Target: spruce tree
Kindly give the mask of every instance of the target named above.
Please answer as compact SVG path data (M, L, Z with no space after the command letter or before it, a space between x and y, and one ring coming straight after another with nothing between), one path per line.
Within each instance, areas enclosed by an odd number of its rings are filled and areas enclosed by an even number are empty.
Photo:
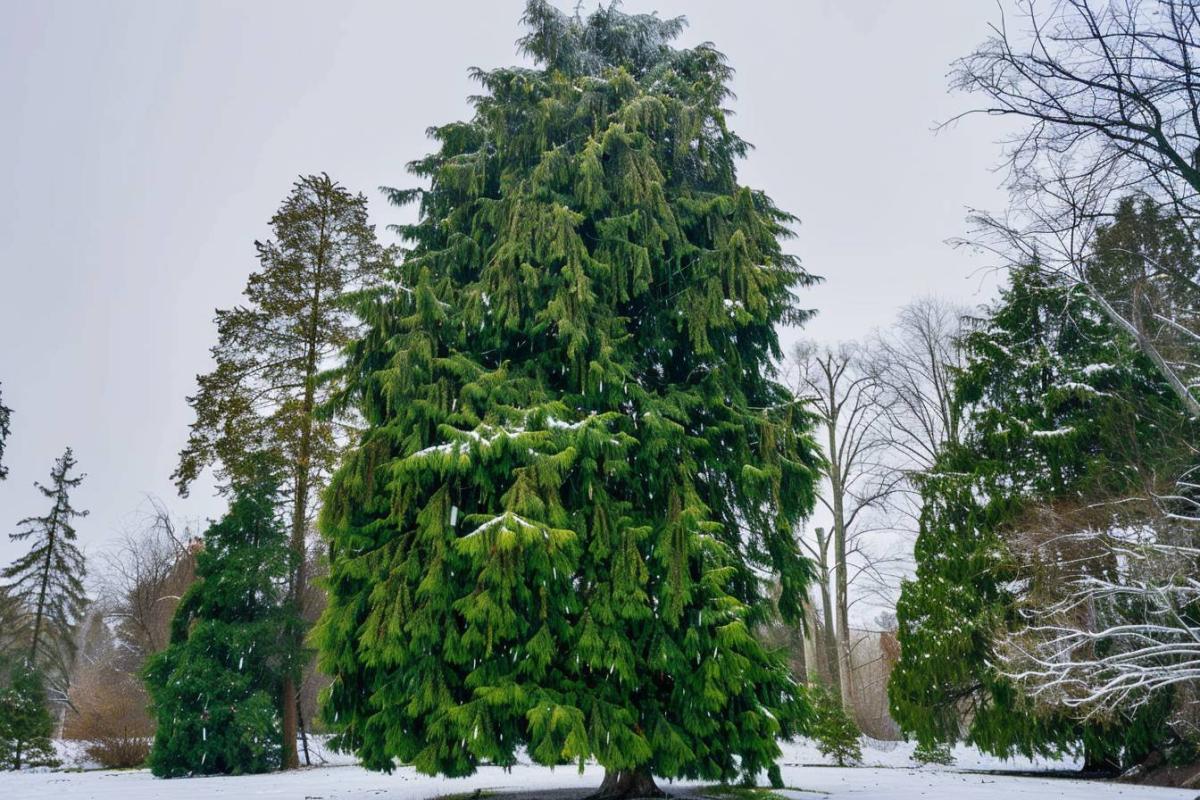
M284 496L288 506L293 572L289 579L291 596L299 608L306 593L306 543L316 501L343 444L338 421L318 412L335 388L321 373L354 333L358 322L347 311L345 296L377 282L387 268L388 254L377 241L368 217L366 197L352 194L325 174L302 177L271 220L272 239L255 243L260 267L249 279L244 293L248 305L217 311L218 344L211 350L216 369L198 377L199 392L188 400L197 416L173 477L182 495L203 470L213 464L224 481L252 480L264 453L285 473ZM284 768L297 766L297 675L286 674L280 691L285 737ZM301 629L292 645L299 666L303 641Z
M41 673L30 665L25 658L15 655L0 655L0 769L13 770L29 767L58 765L51 739L54 728L54 722L49 710L45 684Z
M847 711L840 697L835 695L828 687L817 686L810 689L813 707L813 717L810 733L822 755L833 758L839 768L862 761L862 755L860 742L861 732Z
M291 665L288 641L298 624L285 595L291 555L278 511L277 477L260 469L258 477L248 480L237 478L232 485L233 498L227 515L206 530L203 546L196 558L196 581L182 597L172 620L169 646L148 660L143 672L158 725L148 763L155 776L172 777L195 774L243 774L279 769L284 755L278 694L280 684Z
M77 534L72 520L87 515L88 511L78 511L71 505L70 492L81 484L84 475L71 476L77 464L69 446L52 468L50 485L34 484L52 503L45 516L25 518L18 523L19 530L8 535L13 542L30 542L30 549L0 573L5 582L4 592L26 612L31 620L25 651L26 663L30 668L47 676L51 681L65 686L73 645L74 630L87 601L83 580L86 573L84 557L76 545Z
M782 654L765 650L752 632L771 615L768 574L779 575L782 613L794 618L809 574L791 533L813 505L817 457L809 416L775 379L776 325L804 322L793 292L813 280L780 246L793 220L762 193L737 184L734 163L748 148L725 124L730 67L713 47L672 48L684 22L601 7L584 20L530 0L521 47L537 66L474 72L483 89L472 118L431 129L439 149L410 167L430 188L391 192L394 202L420 201L419 220L399 229L410 245L393 290L362 302L371 330L348 350L346 399L360 410L368 427L332 480L320 520L330 546L329 606L314 632L322 668L332 675L325 718L369 768L389 770L397 758L428 774L469 775L482 761L509 766L520 746L540 765L598 762L606 768L602 795L655 794L654 776L752 779L765 768L776 781L777 738L795 734L807 710Z
M1151 364L1109 322L1081 288L1047 274L1034 263L1014 272L1000 299L962 342L967 362L955 380L955 400L965 408L972 425L960 444L947 447L921 482L923 505L915 550L916 576L903 584L897 611L902 652L889 686L892 714L925 750L961 737L996 756L1048 754L1085 745L1087 760L1134 754L1126 745L1128 729L1157 724L1144 717L1107 726L1057 709L1040 708L1001 672L994 643L1018 623L1019 588L1030 580L1007 545L1004 532L1035 504L1116 496L1139 485L1140 458L1152 457L1160 468L1185 453L1169 441L1181 408Z
M5 406L3 402L2 394L0 394L0 480L6 479L8 475L8 468L4 465L3 460L7 440L11 432L10 424L12 411L9 407Z

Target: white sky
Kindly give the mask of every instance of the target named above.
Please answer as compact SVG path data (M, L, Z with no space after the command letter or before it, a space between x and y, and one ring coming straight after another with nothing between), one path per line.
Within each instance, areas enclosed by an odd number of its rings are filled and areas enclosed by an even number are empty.
M343 1L0 0L0 369L4 401L15 410L8 452L9 480L0 484L0 534L15 530L17 519L46 510L31 482L45 479L55 456L71 444L87 477L75 504L93 513L78 524L82 544L94 554L134 521L147 493L160 496L184 519L216 516L224 505L200 485L186 502L176 497L169 479L192 417L184 399L209 363L213 308L234 305L255 262L253 243L298 174L325 171L348 187L366 192L379 227L401 218L375 191L378 185L411 185L403 165L429 151L425 127L468 116L469 68L515 64L522 0ZM997 11L993 0L626 0L626 11L689 16L684 44L713 40L737 70L734 127L757 148L740 169L741 182L762 188L803 221L791 249L827 281L804 297L820 314L803 335L829 341L862 336L915 296L934 292L971 305L988 299L979 261L943 243L962 232L967 207L1001 207L995 124L978 118L935 136L933 126L970 102L946 93L948 63L980 42ZM0 536L0 564L20 551Z

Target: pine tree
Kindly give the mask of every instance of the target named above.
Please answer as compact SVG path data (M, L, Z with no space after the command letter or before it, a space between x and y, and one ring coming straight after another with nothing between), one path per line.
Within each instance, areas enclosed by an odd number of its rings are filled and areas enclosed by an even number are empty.
M796 733L806 707L781 653L766 651L752 633L772 613L767 572L780 576L782 613L794 619L809 575L791 532L813 505L817 457L809 416L774 378L778 325L804 322L793 292L813 280L780 246L792 220L762 193L737 185L734 164L748 147L725 124L730 68L712 47L672 48L684 21L601 8L583 20L531 0L521 47L538 66L475 72L484 89L472 119L432 129L440 149L411 167L431 188L391 192L394 202L420 201L420 219L400 231L411 244L394 290L362 302L371 330L348 350L347 394L369 426L332 479L320 520L330 546L330 604L314 632L323 669L332 675L325 718L369 768L388 770L397 758L428 774L469 775L480 762L511 765L521 745L541 765L597 761L606 768L603 796L655 793L652 775L727 780L775 770L776 738Z
M88 511L77 511L71 504L69 493L80 485L86 475L70 476L76 465L72 449L68 447L52 468L50 485L34 484L53 503L45 516L25 518L18 523L19 530L8 535L13 542L31 541L30 550L0 573L6 594L23 608L32 620L25 655L28 667L48 676L50 680L64 686L73 648L74 629L87 602L83 581L86 573L84 557L76 545L77 534L72 520L87 515Z
M8 437L10 436L11 430L10 424L12 411L9 407L5 406L2 401L2 395L0 395L0 480L6 479L8 475L8 469L3 463L3 458Z
M0 769L13 770L30 767L58 765L51 739L55 723L49 711L45 685L41 674L22 657L0 656Z
M1030 578L1020 571L1003 533L1034 505L1076 498L1111 496L1137 484L1140 454L1151 454L1161 467L1170 459L1166 420L1179 415L1179 405L1152 367L1095 307L1082 288L1048 276L1035 264L1015 271L1001 297L963 342L967 362L955 381L955 399L967 409L972 428L959 445L946 448L921 483L923 506L915 552L916 577L903 585L897 613L902 651L889 687L893 716L926 749L958 740L963 717L970 719L965 739L999 756L1047 754L1086 745L1088 758L1122 753L1123 727L1094 724L1057 709L1040 708L999 671L994 644L1017 620L1020 586Z
M860 742L861 732L847 711L841 699L826 687L818 686L809 690L813 706L813 718L810 733L822 755L828 757L832 756L839 768L862 761L862 755Z
M216 311L219 342L211 352L217 368L198 378L199 392L188 400L197 415L174 476L182 495L206 467L216 464L219 476L228 481L252 479L262 454L268 454L286 474L285 495L290 505L291 596L298 606L306 595L306 541L315 502L341 449L338 421L317 413L335 388L320 373L352 336L357 325L345 306L344 297L378 281L389 262L368 220L366 197L352 194L324 174L300 178L270 222L274 238L256 244L260 270L251 275L244 292L249 305ZM284 767L297 766L297 675L288 674L280 689L285 735ZM293 644L299 665L303 630Z
M291 557L278 509L277 478L261 469L258 477L249 481L236 477L232 487L233 498L227 515L208 529L196 561L197 579L181 600L172 621L170 645L147 660L144 675L158 726L148 763L155 776L170 777L194 774L237 774L262 772L280 768L284 755L278 698L279 686L291 665L289 641L298 623L284 593Z

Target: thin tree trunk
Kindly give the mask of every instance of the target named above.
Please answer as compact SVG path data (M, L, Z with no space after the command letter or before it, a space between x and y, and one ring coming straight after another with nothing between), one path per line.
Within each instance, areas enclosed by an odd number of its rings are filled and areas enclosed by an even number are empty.
M835 577L839 652L834 657L840 660L838 671L839 679L838 683L841 702L844 708L850 709L852 690L851 684L852 674L849 653L850 646L848 620L848 577L846 531L844 505L845 485L838 438L839 406L833 401L838 394L831 374L828 379L828 396L831 400L829 417L827 421L829 472L833 521L834 569Z
M317 346L321 307L321 283L325 253L324 234L324 220L322 220L321 243L318 252L306 346L305 387L301 411L303 424L296 466L294 506L290 544L296 562L292 584L292 594L295 612L302 617L306 590L307 566L306 535L312 444L313 414L315 402L317 363ZM284 711L282 720L284 744L283 769L291 769L300 766L296 745L299 717L297 706L299 699L294 675L289 674L284 677L282 689ZM304 646L302 629L293 645L293 654L298 655ZM307 760L307 738L304 745Z
M827 677L830 686L840 686L840 673L833 614L833 604L830 589L830 572L828 562L828 548L829 542L826 538L824 529L816 527L815 532L818 538L818 550L820 557L818 568L821 585L824 649Z
M798 680L804 683L809 683L809 674L806 651L806 644L807 632L811 626L807 603L802 601L800 605L801 617L790 630L790 648L793 654L794 671Z
M59 506L59 498L56 497L55 505L51 515L51 524L47 535L48 539L46 556L39 588L39 595L35 615L35 623L30 646L28 665L30 669L35 669L38 647L40 640L50 573L57 537L57 521Z
M803 618L807 624L802 632L803 636L801 643L802 651L805 655L805 664L806 668L805 681L810 684L815 680L819 680L820 648L816 635L819 627L810 597L806 596L802 604ZM807 657L807 649L810 642L813 648L813 657L810 662Z
M1170 366L1154 344L1139 328L1121 315L1090 282L1082 281L1085 287L1104 313L1113 323L1133 337L1138 347L1153 363L1176 395L1184 405L1190 415L1194 417L1200 416L1200 403L1181 380L1175 370Z
M665 793L656 784L651 773L647 770L642 769L613 771L607 769L600 788L597 792L589 796L588 800L622 800L636 798L649 798L666 797Z
M835 520L836 594L838 633L841 661L839 666L840 690L843 707L850 711L853 703L853 669L851 659L851 643L848 619L848 579L846 539L844 523L839 519L841 510L840 498L835 498L835 506L837 513Z
M311 766L311 759L309 750L305 719L303 712L302 700L302 696L298 694L297 701L297 711L299 734L304 758L305 766ZM302 680L301 687L304 685Z

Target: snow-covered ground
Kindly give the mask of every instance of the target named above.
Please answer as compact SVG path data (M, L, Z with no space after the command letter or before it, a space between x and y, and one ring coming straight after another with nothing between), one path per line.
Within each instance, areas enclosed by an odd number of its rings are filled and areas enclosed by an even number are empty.
M407 767L388 775L368 772L333 754L328 765L287 773L252 776L157 780L144 770L130 771L97 770L0 773L0 799L5 800L195 800L206 798L225 800L422 800L483 790L489 793L524 793L563 791L565 797L597 787L603 774L599 767L589 767L582 776L573 768L550 769L522 763L508 772L498 768L484 768L470 778L449 780L419 775ZM1074 768L1071 762L1000 761L963 747L955 750L956 762L952 767L914 767L909 744L868 741L864 749L864 766L853 768L828 767L812 745L803 741L785 746L781 766L787 789L779 793L795 800L912 800L919 798L958 800L1030 800L1037 798L1072 800L1194 800L1196 791L1000 774L975 770L1041 771ZM673 793L688 793L689 784L662 785Z

